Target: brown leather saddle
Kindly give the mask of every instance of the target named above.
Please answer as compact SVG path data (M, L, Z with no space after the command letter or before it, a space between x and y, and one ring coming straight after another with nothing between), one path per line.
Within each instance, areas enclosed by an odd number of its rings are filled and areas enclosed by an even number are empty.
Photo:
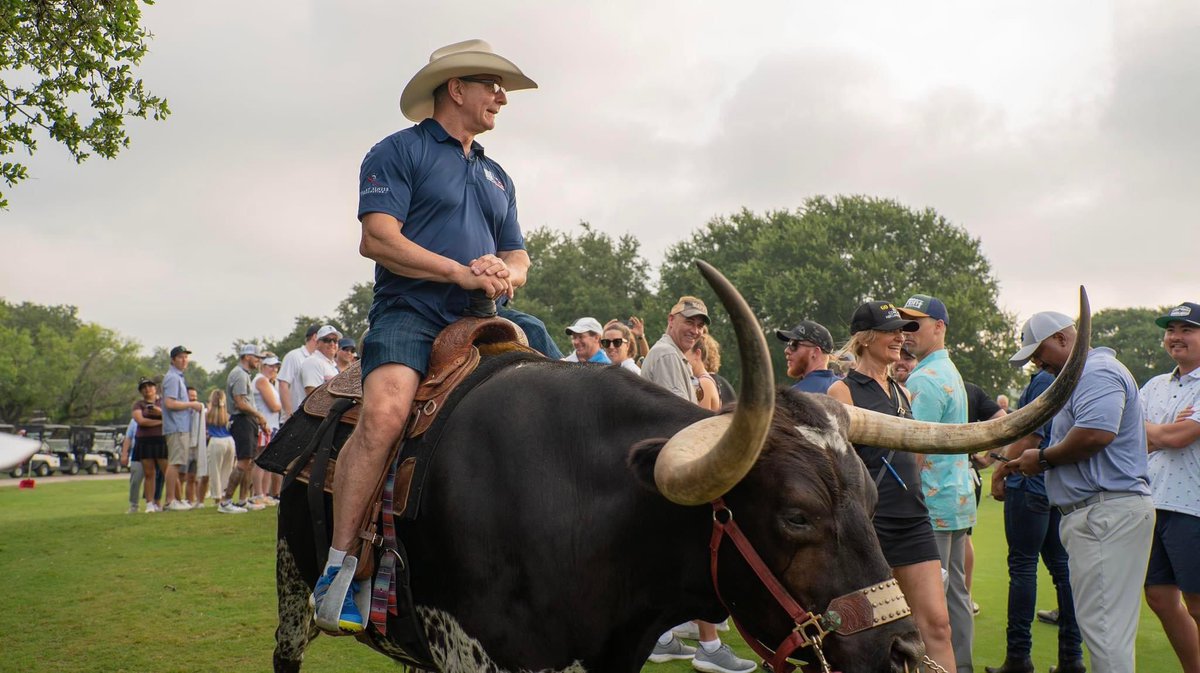
M515 323L500 317L464 317L444 328L433 343L428 372L418 387L404 435L406 439L418 437L427 430L454 389L476 369L482 357L514 351L537 352L529 346L524 332ZM360 362L355 362L336 377L312 392L303 403L304 412L325 419L338 399L349 400L354 404L340 415L340 422L355 426L360 413L363 394ZM324 486L327 492L332 492L336 460L330 460ZM297 479L307 484L311 465L299 472Z

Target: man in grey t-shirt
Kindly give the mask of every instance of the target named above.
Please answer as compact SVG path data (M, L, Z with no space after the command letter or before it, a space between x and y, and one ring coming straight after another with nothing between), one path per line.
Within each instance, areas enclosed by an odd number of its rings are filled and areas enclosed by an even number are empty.
M263 356L256 344L245 344L240 347L238 364L228 375L226 387L227 403L230 410L230 434L234 438L236 462L218 507L220 513L243 513L250 509L263 509L263 505L246 501L251 492L251 463L259 430L268 431L267 418L255 408L252 383L253 374L258 368ZM240 484L243 504L233 504L233 493Z
M1155 519L1148 478L1146 436L1137 384L1110 348L1096 348L1089 351L1084 371L1070 399L1053 420L1049 447L1026 449L1020 456L1001 468L1028 476L1044 473L1048 500L1061 511L1060 535L1069 555L1069 572L1078 623L1096 673L1135 673L1134 647L1140 610L1142 581L1145 574ZM1029 361L1057 376L1063 369L1077 338L1072 318L1054 311L1034 314L1022 327L1022 348L1009 360L1019 367ZM1082 660L1060 663L1062 673L1083 672Z

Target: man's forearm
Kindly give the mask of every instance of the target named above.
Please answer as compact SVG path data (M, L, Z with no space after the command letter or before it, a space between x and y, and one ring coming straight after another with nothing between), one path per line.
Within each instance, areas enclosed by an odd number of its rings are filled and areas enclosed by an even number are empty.
M498 257L505 262L509 272L508 281L515 288L523 287L526 283L531 261L526 251L522 250L516 250L506 251L498 253Z
M1145 424L1148 446L1150 451L1166 449L1180 449L1190 447L1200 436L1200 423L1188 420L1162 424L1149 423Z
M280 380L279 383L279 388L281 403L281 413L286 416L291 414L293 407L291 397L290 385L285 381Z
M360 254L374 261L393 273L407 278L457 284L463 273L470 271L467 267L453 260L430 251L414 243L400 233L403 225L393 217L379 213L372 213L363 218Z
M259 418L261 415L253 405L249 403L247 396L241 395L236 395L234 398L235 408L241 411L246 415L256 418Z

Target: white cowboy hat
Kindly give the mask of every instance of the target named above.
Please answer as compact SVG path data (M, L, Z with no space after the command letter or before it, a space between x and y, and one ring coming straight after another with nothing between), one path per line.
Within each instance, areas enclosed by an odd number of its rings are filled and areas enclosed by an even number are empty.
M537 84L529 78L512 62L494 53L491 46L485 40L473 39L441 47L432 53L428 64L415 74L403 90L400 100L401 111L410 121L419 122L433 115L433 91L448 80L457 77L481 74L500 75L505 91L537 88Z

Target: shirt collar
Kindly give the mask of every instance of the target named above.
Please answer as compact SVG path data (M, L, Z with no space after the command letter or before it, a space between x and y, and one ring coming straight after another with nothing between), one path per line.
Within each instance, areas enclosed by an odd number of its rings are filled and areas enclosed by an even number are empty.
M1171 371L1171 379L1176 380L1189 379L1193 380L1200 379L1200 367L1198 367L1187 374L1181 374L1178 365Z
M928 365L932 365L935 361L944 360L948 360L948 353L945 348L941 348L928 354L918 362L913 371L920 369Z
M431 117L422 121L419 125L424 131L432 136L434 140L440 143L446 143L451 141L461 147L461 143L458 139L451 136L440 123ZM471 149L473 154L484 154L484 147L474 140L472 140Z

